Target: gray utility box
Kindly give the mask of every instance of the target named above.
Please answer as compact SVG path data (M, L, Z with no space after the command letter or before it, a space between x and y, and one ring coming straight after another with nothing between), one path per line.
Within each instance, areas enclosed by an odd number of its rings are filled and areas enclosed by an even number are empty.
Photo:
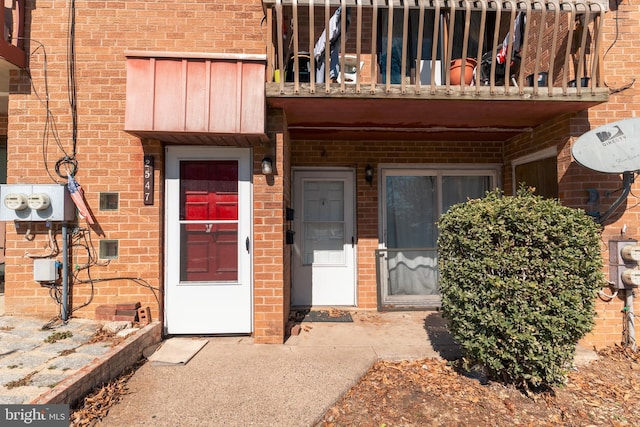
M34 270L34 281L41 282L53 282L57 281L59 277L58 270L58 262L53 259L35 259L33 264Z
M60 221L69 222L75 220L75 205L66 186L57 184L5 184L0 186L0 221Z
M638 269L638 263L640 260L640 247L637 240L633 239L628 239L624 240L609 240L609 256L610 280L617 289L627 289L637 287L640 283L640 269Z

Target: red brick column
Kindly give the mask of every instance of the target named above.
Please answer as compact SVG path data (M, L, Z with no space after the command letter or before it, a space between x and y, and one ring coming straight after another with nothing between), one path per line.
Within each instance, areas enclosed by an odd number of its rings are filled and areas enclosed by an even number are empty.
M289 272L285 268L285 241L284 234L285 226L284 215L285 205L284 201L285 185L288 181L289 170L285 165L284 149L285 137L284 132L270 133L270 141L254 148L254 249L253 253L254 271L254 338L257 343L283 343L285 335L285 327L289 308L288 289L285 293L285 283L289 283ZM264 157L271 157L273 164L273 174L264 176L261 171L261 163ZM277 113L275 117L270 117L268 126L282 129L283 117Z

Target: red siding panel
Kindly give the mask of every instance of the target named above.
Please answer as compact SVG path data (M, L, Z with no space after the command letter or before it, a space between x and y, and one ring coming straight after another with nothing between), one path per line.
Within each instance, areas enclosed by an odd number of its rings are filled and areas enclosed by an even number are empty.
M254 63L244 63L242 75L242 97L241 120L241 133L260 133L264 132L265 115L265 104L264 89L265 69L262 64Z
M126 106L125 119L125 129L136 130L153 130L153 125L154 82L155 70L154 59L144 58L129 58L127 62Z
M265 130L265 94L264 90L265 64L260 61L244 61L240 59L149 58L130 57L127 61L127 95L125 129L130 132L143 131L178 133L185 132L219 134L263 134Z
M238 95L242 95L238 89L239 84L238 79L238 64L234 62L216 62L211 64L210 121L210 128L222 133L236 133L240 131L240 120L239 111L240 100Z
M185 130L197 132L207 132L209 124L208 118L209 114L208 100L210 91L209 77L210 61L187 61L186 104Z
M185 99L185 94L184 85L186 78L183 72L183 66L182 61L176 60L155 60L155 82L153 122L154 130L165 131L183 131L185 113L184 109Z

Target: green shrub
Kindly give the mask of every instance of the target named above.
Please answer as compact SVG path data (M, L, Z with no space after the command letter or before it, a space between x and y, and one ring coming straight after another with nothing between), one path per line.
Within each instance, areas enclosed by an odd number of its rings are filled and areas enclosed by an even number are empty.
M481 365L492 378L528 387L561 385L572 363L577 342L593 327L595 312L595 291L604 285L600 247L600 227L582 211L561 206L557 200L544 199L521 187L516 196L503 196L499 190L491 192L484 198L453 206L440 220L438 246L443 315L448 320L451 332L462 348L466 366Z

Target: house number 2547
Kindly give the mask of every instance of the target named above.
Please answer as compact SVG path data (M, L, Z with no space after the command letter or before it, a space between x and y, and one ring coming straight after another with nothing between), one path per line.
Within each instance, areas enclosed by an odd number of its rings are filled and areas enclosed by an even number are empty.
M144 158L144 192L143 190L144 204L147 205L153 205L154 201L154 157L151 155L145 155Z

